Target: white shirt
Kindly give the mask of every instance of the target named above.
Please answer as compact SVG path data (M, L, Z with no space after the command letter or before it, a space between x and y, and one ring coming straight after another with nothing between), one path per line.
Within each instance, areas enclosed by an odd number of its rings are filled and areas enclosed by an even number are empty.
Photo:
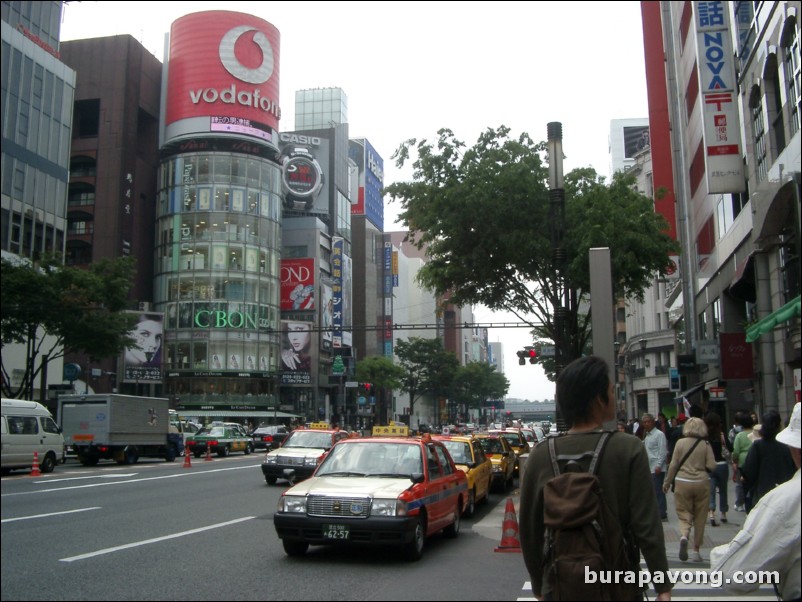
M660 467L661 471L665 473L666 467L667 445L665 434L656 426L646 433L643 440L647 453L649 463L649 467L652 473L655 473L656 468Z
M778 587L783 600L799 599L802 592L802 543L800 539L800 504L802 500L802 472L798 469L792 479L778 486L762 497L749 514L742 529L730 543L714 548L711 552L711 571L722 571L724 589L733 592L744 593L756 590L759 584L736 583L733 576L736 571L778 571L780 579Z

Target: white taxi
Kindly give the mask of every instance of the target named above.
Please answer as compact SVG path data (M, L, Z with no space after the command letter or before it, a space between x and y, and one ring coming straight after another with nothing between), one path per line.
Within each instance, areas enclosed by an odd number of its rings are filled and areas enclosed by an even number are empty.
M267 452L262 463L262 473L268 485L275 485L278 479L285 479L291 482L309 477L315 470L325 454L339 441L349 437L349 432L336 429L331 429L327 423L313 423L310 428L299 428L292 431L279 448Z

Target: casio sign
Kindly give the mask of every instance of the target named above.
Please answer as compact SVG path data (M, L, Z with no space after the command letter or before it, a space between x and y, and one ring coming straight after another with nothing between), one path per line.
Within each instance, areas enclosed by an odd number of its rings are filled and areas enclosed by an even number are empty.
M281 133L280 138L281 142L301 144L306 144L318 146L321 144L321 139L318 137L303 135L288 133Z
M383 171L374 157L371 153L368 153L367 162L368 169L372 172L379 181L383 184Z

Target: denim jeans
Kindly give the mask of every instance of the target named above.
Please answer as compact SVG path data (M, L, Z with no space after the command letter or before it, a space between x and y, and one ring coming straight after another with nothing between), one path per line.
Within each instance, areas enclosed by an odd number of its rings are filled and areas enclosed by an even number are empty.
M666 496L663 490L663 486L666 472L662 471L659 473L652 473L653 486L657 497L659 512L661 518L667 517L667 509Z
M728 510L728 496L727 492L729 477L729 468L728 463L724 463L717 463L715 470L710 475L710 489L709 508L711 512L715 512L716 508L716 491L718 488L719 494L719 511L725 514Z

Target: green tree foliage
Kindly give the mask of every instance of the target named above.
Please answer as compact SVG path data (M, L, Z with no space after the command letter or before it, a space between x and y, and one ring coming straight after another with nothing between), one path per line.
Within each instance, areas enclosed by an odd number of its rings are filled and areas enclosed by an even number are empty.
M395 351L404 373L402 377L400 390L409 394L410 398L410 414L414 414L414 405L417 399L425 395L430 395L437 399L448 396L452 389L454 379L459 367L459 361L454 354L445 350L440 339L429 339L417 337L410 337L407 341L398 340Z
M128 294L135 269L134 258L95 261L87 270L64 266L54 257L46 257L34 264L23 260L15 261L2 260L0 282L2 345L17 343L27 345L27 356L24 376L20 388L13 391L4 356L2 365L3 383L3 395L9 397L25 396L32 389L31 385L47 365L36 361L40 354L46 355L48 362L70 352L86 353L94 360L117 355L133 342L128 335L135 323L135 316L123 312L129 304Z
M547 166L541 155L545 150L545 142L534 143L526 133L512 139L506 126L482 132L474 146L468 149L448 128L439 130L437 142L406 140L392 156L400 168L413 156L413 181L392 183L384 192L401 204L400 220L410 229L410 239L418 248L426 250L427 260L418 277L421 284L438 295L448 293L456 305L482 304L494 310L508 311L532 326L535 337L555 341L554 308L563 306L563 293L553 260ZM588 251L594 247L610 247L614 296L641 298L655 275L665 273L669 255L678 253L678 244L668 236L665 219L654 212L653 201L634 190L634 177L617 174L609 185L591 168L582 168L565 175L565 228L562 247L568 252L565 274L569 296L567 338L561 346L561 356L569 360L585 353L590 339L590 283Z
M471 362L460 368L455 375L453 389L453 398L459 402L465 403L468 408L483 409L485 400L492 399L503 399L509 388L509 382L504 375L496 371L495 367L483 362Z
M360 383L371 383L376 390L379 401L379 414L377 418L380 424L387 423L386 391L399 388L405 371L399 366L395 365L390 358L382 356L371 356L357 362L355 376Z

